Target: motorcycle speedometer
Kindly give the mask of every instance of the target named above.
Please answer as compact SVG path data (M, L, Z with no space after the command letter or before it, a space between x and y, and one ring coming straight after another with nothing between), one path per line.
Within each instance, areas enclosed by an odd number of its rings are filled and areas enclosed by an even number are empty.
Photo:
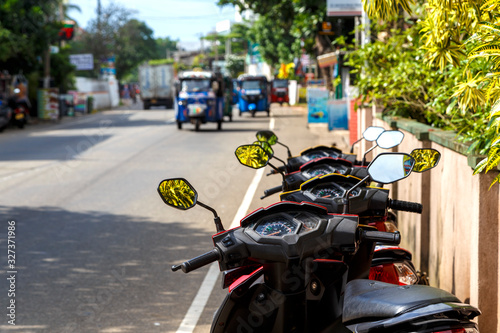
M276 215L269 218L261 220L255 229L255 232L263 236L277 237L289 234L295 233L299 225L294 221L282 215Z

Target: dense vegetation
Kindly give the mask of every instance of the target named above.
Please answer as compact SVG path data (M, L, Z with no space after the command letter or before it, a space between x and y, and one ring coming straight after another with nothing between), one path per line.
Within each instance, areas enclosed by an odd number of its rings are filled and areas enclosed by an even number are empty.
M458 131L461 139L470 143L469 153L488 154L486 158L477 165L475 172L489 171L497 167L500 161L500 69L500 0L431 0L427 1L393 0L363 1L366 10L376 23L373 27L374 42L354 51L350 57L350 63L357 71L360 94L365 101L369 100L385 108L385 112L419 120L437 127Z

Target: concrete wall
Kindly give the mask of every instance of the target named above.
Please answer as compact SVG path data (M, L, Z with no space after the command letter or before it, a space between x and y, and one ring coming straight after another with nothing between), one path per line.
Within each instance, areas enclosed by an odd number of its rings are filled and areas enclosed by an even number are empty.
M424 209L422 215L402 212L398 212L398 221L403 240L401 246L412 252L415 266L428 273L431 285L452 292L463 301L479 307L483 314L478 319L480 332L500 332L500 288L499 269L500 265L499 244L500 239L499 220L500 216L499 203L499 184L494 185L489 189L492 180L498 175L498 171L491 171L487 174L474 175L465 152L466 147L455 142L455 135L410 121L398 119L387 119L387 122L377 118L375 110L365 109L358 114L358 132L371 125L387 128L400 129L405 135L403 143L397 147L397 151L408 152L416 148L434 148L441 152L441 159L439 165L430 171L420 174L413 173L407 178L391 186L391 198L423 203ZM375 155L383 150L374 149Z
M119 100L118 83L115 78L110 78L103 80L99 80L81 77L76 77L76 87L78 92L94 97L94 109L101 110L110 109L119 105Z

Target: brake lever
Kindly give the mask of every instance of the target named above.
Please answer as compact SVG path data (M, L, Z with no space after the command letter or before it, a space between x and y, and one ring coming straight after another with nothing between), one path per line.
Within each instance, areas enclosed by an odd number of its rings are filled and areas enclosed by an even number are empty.
M175 265L171 266L171 270L175 272L176 271L180 269L181 269L181 265L179 264L177 265Z

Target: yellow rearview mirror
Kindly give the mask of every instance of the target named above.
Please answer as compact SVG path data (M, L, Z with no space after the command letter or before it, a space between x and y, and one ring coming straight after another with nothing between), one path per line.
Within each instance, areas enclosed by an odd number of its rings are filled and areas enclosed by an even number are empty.
M197 193L193 187L186 180L182 178L174 178L161 181L158 187L158 191L161 197L166 204L175 208L186 210L191 208L195 206L197 202Z
M421 173L425 171L429 170L435 167L439 162L441 156L440 152L434 149L430 148L423 148L419 149L414 149L410 154L415 160L415 164L413 170L413 172Z
M261 146L256 144L250 145L244 145L240 146L236 149L235 154L241 164L256 169L258 169L266 166L269 160L269 156L267 152Z

